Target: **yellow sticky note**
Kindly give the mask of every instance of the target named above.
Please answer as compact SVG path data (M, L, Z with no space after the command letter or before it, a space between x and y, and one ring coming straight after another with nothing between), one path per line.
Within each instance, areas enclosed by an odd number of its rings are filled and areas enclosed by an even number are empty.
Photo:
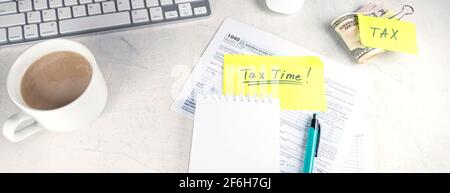
M319 57L309 56L302 57L280 56L263 56L241 55L224 55L223 80L223 95L245 96L272 97L280 99L281 109L290 110L309 110L326 111L325 83L324 80L323 64Z
M417 54L418 52L417 44L416 39L416 28L414 23L407 22L401 21L395 19L391 19L376 17L366 16L362 15L358 15L359 29L361 42L364 46L376 48L413 54Z

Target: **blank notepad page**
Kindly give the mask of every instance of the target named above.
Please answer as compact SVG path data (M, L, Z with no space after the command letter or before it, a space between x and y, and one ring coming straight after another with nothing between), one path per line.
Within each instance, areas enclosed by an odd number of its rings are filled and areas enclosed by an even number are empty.
M228 98L220 96L199 96L197 99L189 168L189 172L279 172L280 107L278 100L259 100L244 98Z

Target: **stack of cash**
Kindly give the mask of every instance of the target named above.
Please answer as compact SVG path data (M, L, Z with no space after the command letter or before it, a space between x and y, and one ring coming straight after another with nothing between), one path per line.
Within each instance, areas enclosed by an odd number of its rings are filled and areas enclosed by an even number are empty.
M378 55L386 51L378 48L372 48L362 45L359 34L357 14L361 14L369 16L380 17L392 19L401 19L403 16L412 14L414 10L410 5L404 5L401 11L395 14L388 9L385 5L381 4L370 3L363 6L354 13L345 14L337 18L331 22L331 28L336 32L338 36L346 45L354 59L359 63L364 63Z

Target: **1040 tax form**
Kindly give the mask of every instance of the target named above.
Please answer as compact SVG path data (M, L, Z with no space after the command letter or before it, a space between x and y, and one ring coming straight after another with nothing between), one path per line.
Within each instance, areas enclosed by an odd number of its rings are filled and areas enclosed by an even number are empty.
M349 124L360 105L366 99L367 87L365 77L352 71L350 67L340 64L273 35L227 17L217 32L195 67L192 73L172 105L172 110L192 118L195 112L196 98L197 94L222 94L222 78L223 58L224 54L276 55L285 56L319 56L324 64L324 71L326 86L327 110L320 113L320 119L322 130L318 155L314 167L314 172L331 172L339 153L343 152L344 141L350 139L353 132L349 130ZM313 112L307 111L283 111L281 112L280 129L280 172L300 172L303 165L303 159L305 146L306 130Z

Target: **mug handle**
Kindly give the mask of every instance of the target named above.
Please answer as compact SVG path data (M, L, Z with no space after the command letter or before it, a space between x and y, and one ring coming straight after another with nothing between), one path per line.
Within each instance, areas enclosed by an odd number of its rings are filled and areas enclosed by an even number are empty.
M3 126L3 133L5 137L11 141L15 142L19 142L40 131L42 128L38 126L37 122L29 115L23 112L20 112L13 115L7 120Z

